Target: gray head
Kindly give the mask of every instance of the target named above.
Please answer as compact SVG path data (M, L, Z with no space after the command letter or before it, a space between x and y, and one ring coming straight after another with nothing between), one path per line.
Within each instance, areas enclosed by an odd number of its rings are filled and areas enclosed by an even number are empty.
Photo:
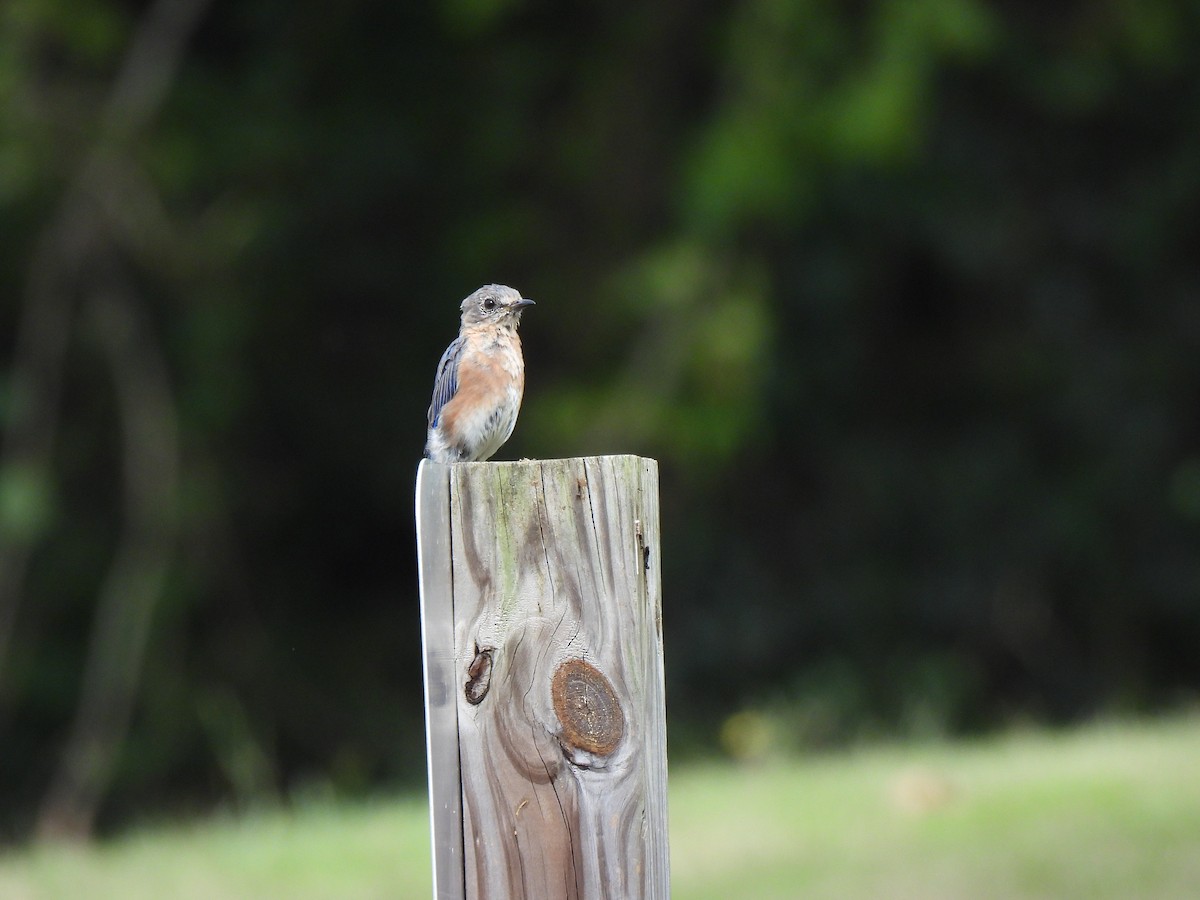
M462 315L461 319L464 326L473 326L485 324L508 324L514 327L518 324L522 310L528 306L534 305L534 301L522 298L519 292L508 286L492 284L481 287L464 300L461 305Z

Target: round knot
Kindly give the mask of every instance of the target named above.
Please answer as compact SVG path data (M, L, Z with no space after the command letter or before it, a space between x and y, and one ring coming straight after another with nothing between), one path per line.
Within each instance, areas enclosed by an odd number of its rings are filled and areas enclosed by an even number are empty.
M563 662L555 671L551 686L554 709L563 729L561 740L575 749L602 756L611 754L622 739L625 725L622 708L610 682L600 670L581 659L572 658Z

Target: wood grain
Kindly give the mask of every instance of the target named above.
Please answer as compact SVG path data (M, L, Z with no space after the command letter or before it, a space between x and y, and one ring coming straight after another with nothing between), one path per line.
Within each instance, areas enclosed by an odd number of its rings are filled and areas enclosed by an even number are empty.
M457 709L457 672L455 663L449 479L450 467L423 460L417 473L416 510L426 716L426 727L433 865L433 895L436 900L461 900L464 896L464 875L460 771L459 767Z
M669 892L666 804L665 713L661 632L657 465L653 460L622 456L512 463L474 463L443 467L449 482L456 712L462 791L463 868L466 898L667 898Z

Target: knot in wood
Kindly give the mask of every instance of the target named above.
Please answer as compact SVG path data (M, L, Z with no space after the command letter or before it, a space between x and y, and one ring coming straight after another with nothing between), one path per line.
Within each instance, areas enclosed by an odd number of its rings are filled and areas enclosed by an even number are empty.
M476 653L467 671L467 681L464 687L464 692L467 702L473 705L478 705L486 696L489 690L493 663L494 648L481 648L476 644Z
M581 659L573 658L565 661L556 669L551 684L553 706L563 729L561 741L575 749L602 756L611 754L622 739L625 725L623 711L611 683L600 670Z

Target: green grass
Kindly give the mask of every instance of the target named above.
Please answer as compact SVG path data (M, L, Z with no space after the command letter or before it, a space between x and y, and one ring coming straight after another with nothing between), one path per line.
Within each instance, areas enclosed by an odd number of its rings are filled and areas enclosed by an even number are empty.
M1200 721L1193 719L1150 726L1097 728L1065 735L1030 734L977 744L884 749L746 773L723 768L683 772L671 795L673 883L679 898L924 898L1192 898L1200 896Z
M1062 734L1030 733L977 743L888 748L743 768L715 764L679 768L671 773L672 896L677 900L803 898L1140 898L1200 897L1200 718L1150 724L1098 727ZM422 898L430 896L426 806L420 797L361 805L326 806L144 831L88 848L41 846L0 855L0 899L109 898Z

